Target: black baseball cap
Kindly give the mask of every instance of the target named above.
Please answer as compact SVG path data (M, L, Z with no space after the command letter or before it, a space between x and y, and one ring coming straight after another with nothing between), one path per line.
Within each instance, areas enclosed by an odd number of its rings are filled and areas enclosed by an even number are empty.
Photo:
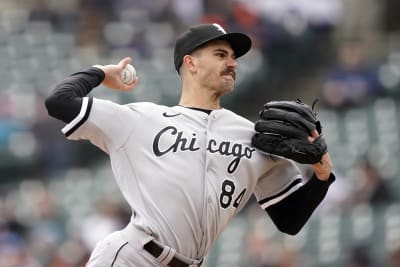
M192 52L201 46L211 41L218 40L224 40L228 41L234 52L236 59L244 55L250 50L251 46L251 40L246 34L233 32L227 33L220 24L213 23L215 24L202 24L190 27L188 30L179 35L176 41L174 52L174 61L175 67L178 72L181 65L184 56Z

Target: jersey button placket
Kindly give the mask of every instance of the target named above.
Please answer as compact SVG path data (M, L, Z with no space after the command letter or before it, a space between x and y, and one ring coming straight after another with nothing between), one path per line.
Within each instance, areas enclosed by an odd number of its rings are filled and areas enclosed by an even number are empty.
M212 129L211 125L213 120L214 120L215 115L214 115L211 113L205 118L208 119L207 132L206 131L207 139L207 143L209 144L210 137L212 132L211 129ZM209 154L211 152L207 151L207 158L208 160L206 161L207 167L206 165L207 176L211 176L210 175L213 171L213 165L212 161L213 157Z
M208 178L212 178L216 175L218 162L216 162L216 156L215 154L210 152L211 151L207 151L206 169L207 175ZM208 117L209 118L207 126L207 144L211 145L210 144L210 140L215 139L213 136L214 131L213 128L213 124L216 119L216 116L212 111Z

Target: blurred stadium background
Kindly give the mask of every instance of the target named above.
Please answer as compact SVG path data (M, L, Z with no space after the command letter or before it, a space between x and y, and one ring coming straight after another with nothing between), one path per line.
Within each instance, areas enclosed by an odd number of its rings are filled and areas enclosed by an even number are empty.
M395 0L113 0L0 0L0 267L82 267L96 241L108 233L123 226L129 218L129 212L116 187L105 154L85 142L75 143L66 141L61 132L62 124L48 117L42 101L55 83L67 75L92 65L117 62L122 56L131 56L141 79L136 91L129 93L120 93L101 88L96 89L93 94L123 103L134 101L152 101L168 105L175 105L179 92L179 79L173 67L172 48L175 36L189 25L202 22L217 22L231 30L245 31L253 37L253 51L240 61L236 92L225 99L225 106L254 121L261 104L270 100L299 98L308 103L319 97L317 109L334 163L337 180L324 202L301 233L293 237L280 234L253 200L239 215L222 235L205 262L205 267L321 267L347 266L351 267L400 266L400 169L399 165L400 111L400 2ZM304 173L310 173L306 166L300 166Z

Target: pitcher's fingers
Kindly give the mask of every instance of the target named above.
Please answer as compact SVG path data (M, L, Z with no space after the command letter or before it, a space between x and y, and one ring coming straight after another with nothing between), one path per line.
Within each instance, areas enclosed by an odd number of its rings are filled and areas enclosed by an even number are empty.
M135 77L137 78L135 79L129 84L127 85L130 87L134 86L138 83L139 77Z
M308 141L312 143L319 135L317 130L312 130L311 132L311 136L308 137Z
M317 130L312 130L311 132L311 136L314 138L318 137L319 135Z
M137 85L138 81L138 76L132 83L128 84L122 84L121 88L119 89L123 91L129 91L131 90Z
M131 57L126 57L122 59L121 59L119 63L118 64L118 65L121 69L125 67L127 64L131 63L132 60Z

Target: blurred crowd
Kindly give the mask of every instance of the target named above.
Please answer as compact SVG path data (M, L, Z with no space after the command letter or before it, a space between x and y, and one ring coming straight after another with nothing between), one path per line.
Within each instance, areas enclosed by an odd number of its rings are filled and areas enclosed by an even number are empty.
M53 84L67 75L84 67L129 55L136 62L144 81L155 79L155 69L163 73L163 81L151 85L161 87L164 80L172 80L165 86L172 87L177 77L173 70L171 49L176 35L191 24L215 21L231 31L244 31L252 37L254 47L250 59L239 72L240 79L239 90L227 99L226 106L254 120L259 108L264 102L275 99L301 99L309 103L319 97L318 108L331 153L337 168L338 179L306 232L311 232L315 223L345 221L349 214L357 213L352 222L365 228L364 239L347 240L335 259L329 236L350 235L348 228L334 233L321 229L314 237L276 240L273 228L267 225L267 219L254 201L241 213L246 222L242 248L224 255L240 255L240 259L230 262L225 259L220 246L208 258L204 266L305 267L326 266L369 267L378 266L393 267L400 266L400 222L399 214L400 170L398 163L400 140L399 112L400 108L400 19L396 12L400 7L396 0L218 0L68 0L1 0L0 5L0 157L0 267L82 267L96 242L107 233L121 228L129 219L129 210L119 196L109 171L98 171L109 166L105 155L89 144L68 142L61 132L62 124L48 116L43 105L43 100ZM310 255L306 242L329 250L327 258ZM382 228L370 221L381 212L385 214ZM142 99L154 97L148 89ZM307 177L310 169L300 165ZM167 88L170 95L179 88ZM143 68L150 63L159 68Z

